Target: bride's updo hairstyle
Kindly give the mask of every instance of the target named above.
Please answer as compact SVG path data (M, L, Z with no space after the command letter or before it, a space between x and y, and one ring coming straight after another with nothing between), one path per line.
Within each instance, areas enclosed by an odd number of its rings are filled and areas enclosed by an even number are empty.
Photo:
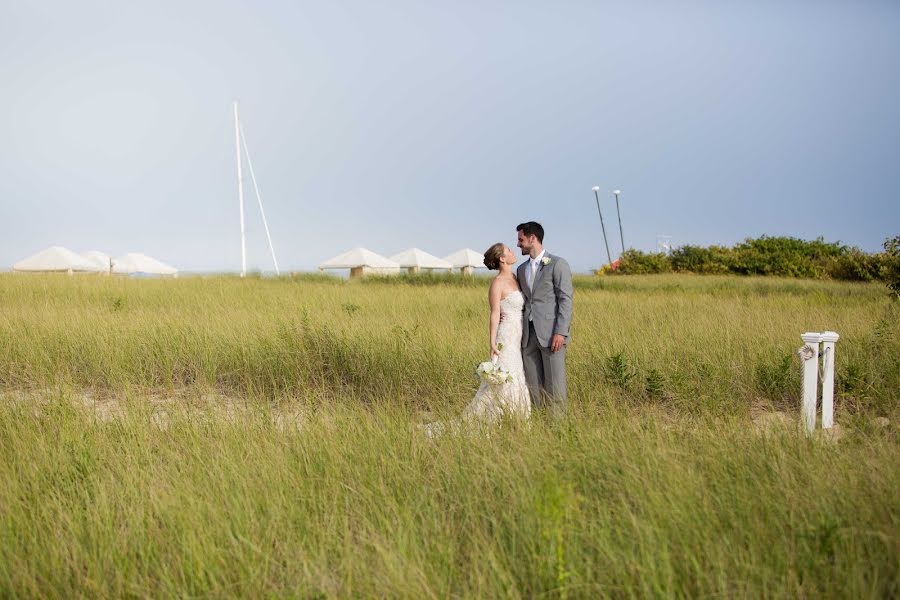
M484 254L484 265L491 270L498 270L500 265L500 258L505 254L505 244L499 242L492 245Z

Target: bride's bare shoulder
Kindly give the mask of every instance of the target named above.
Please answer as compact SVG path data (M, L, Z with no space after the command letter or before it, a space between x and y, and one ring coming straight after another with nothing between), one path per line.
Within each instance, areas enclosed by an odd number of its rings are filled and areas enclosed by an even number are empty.
M507 297L507 296L520 290L517 282L515 278L501 277L499 275L493 279L491 283L491 290L495 293L499 292L501 301Z

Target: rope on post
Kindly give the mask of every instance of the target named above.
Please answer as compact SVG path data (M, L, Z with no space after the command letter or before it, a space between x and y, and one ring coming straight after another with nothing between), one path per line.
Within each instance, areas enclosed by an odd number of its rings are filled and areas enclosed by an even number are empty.
M813 358L815 353L813 348L807 344L797 350L797 354L800 359L804 361L807 361ZM826 346L821 354L822 362L818 367L818 377L820 382L824 382L825 375L824 374L824 364L827 359L827 356L831 349Z
M814 349L808 344L807 344L797 350L797 354L801 360L806 361L812 359L815 353Z

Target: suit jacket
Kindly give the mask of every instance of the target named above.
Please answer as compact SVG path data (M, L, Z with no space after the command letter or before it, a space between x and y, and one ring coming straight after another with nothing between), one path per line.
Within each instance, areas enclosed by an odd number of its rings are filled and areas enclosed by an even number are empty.
M535 276L532 288L529 288L526 270L530 268L529 261L525 261L517 268L517 277L525 299L523 314L523 324L522 347L527 346L529 334L529 319L533 322L538 341L542 347L549 347L553 334L563 335L568 340L573 311L573 287L571 270L565 259L545 252L545 258L549 258L549 264L539 264Z

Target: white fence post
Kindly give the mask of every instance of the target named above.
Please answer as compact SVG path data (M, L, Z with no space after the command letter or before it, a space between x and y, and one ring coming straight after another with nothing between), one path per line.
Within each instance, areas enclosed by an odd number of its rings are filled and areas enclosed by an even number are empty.
M819 344L821 340L821 334L816 332L808 332L800 335L806 346L801 350L801 356L803 363L802 417L807 430L810 434L814 431L816 423L816 412L818 380Z
M839 340L839 335L832 331L826 331L821 334L821 338L823 343L823 370L822 393L822 425L823 429L828 429L832 427L834 423L833 419L834 409L833 399L834 399L834 363L835 343Z

